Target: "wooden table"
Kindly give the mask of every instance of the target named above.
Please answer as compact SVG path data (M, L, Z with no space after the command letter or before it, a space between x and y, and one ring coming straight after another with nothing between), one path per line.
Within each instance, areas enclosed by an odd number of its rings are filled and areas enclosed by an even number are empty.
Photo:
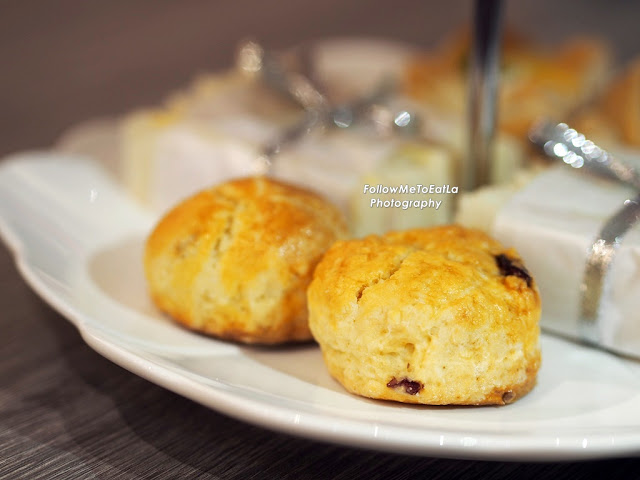
M5 246L0 251L0 479L269 478L313 479L510 478L638 478L640 459L617 459L579 463L520 463L448 460L388 454L330 445L273 432L230 419L150 383L109 362L86 346L73 326L44 303L21 279ZM229 66L237 41L250 35L272 47L279 48L324 37L353 35L392 38L427 47L469 17L470 2L352 0L258 2L246 0L227 2L139 0L135 2L63 0L48 1L0 0L0 155L24 149L48 148L63 131L75 123L98 116L121 114L135 107L157 103L168 91L183 86L197 72ZM572 23L565 23L577 1L554 7L557 17L544 13L552 1L542 2L521 2L508 8L507 15L514 24L549 41L562 37L567 24L577 31L598 27L595 33L608 34L623 59L638 53L637 23L640 6L598 1L580 2L588 8Z

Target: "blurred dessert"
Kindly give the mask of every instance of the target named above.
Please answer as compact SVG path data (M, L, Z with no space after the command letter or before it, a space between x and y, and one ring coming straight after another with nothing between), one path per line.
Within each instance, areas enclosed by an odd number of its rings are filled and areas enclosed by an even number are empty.
M269 175L321 193L339 206L347 217L353 234L382 233L388 229L424 226L451 221L462 197L450 194L440 199L442 208L380 208L370 206L371 198L362 193L364 185L456 185L462 156L466 155L466 61L470 35L460 32L432 51L419 54L396 44L356 41L329 42L326 48L317 48L315 74L328 89L327 97L348 101L366 95L388 75L401 80L401 87L383 102L390 115L393 107L413 109L420 119L420 129L413 137L379 132L369 126L339 128L329 121L281 149L273 160ZM164 105L128 114L123 122L122 167L125 184L136 197L159 213L196 191L216 183L257 173L262 149L304 118L304 109L270 89L257 79L229 71L202 76L191 86L170 96ZM582 108L598 92L607 77L610 57L604 44L592 39L574 39L551 51L527 41L512 32L506 32L502 59L499 120L491 172L491 183L514 191L530 173L531 159L525 132L540 114L559 118L580 111L584 122L599 126L599 131L616 130L609 135L633 142L637 136L630 118L638 113L630 105L637 94L637 67L631 68L604 102L590 110ZM374 200L422 201L430 198L382 195ZM458 218L488 217L472 213Z
M551 115L563 118L594 95L605 81L609 72L610 54L603 43L593 39L580 38L572 39L554 49L544 48L527 40L512 30L507 30L504 35L501 54L498 95L497 126L490 171L490 184L501 184L510 182L520 169L528 167L527 131L535 120L543 116ZM428 137L448 146L458 163L467 155L468 63L470 36L468 29L463 29L450 37L434 50L415 57L407 67L404 85L405 92L420 105L424 118L433 118L432 127L425 133Z
M256 160L261 156L266 145L271 144L290 128L303 121L306 111L267 87L258 78L227 72L202 77L188 88L169 97L164 106L131 113L123 122L122 169L125 183L138 199L157 212L163 212L178 201L209 185L256 173ZM378 131L368 118L363 125L342 128L324 122L278 150L269 171L269 175L320 193L340 207L349 220L352 231L362 233L382 232L388 228L386 224L370 221L368 214L373 210L363 211L357 200L363 181L415 181L416 168L403 161L407 139ZM368 72L366 78L345 74L344 61L332 66L328 58L339 53L332 43L318 50L319 76L328 84L338 85L340 76L348 77L340 94L347 92L355 98L366 97L371 88L377 89L392 67L394 75L400 76L398 61L402 57L395 46L381 56L396 59L393 63L386 62L383 67L373 60L362 61L355 66L360 70ZM420 141L410 140L412 155L426 157L437 151L436 162L421 161L422 170L420 180L431 183L453 183L450 155L448 150ZM448 220L454 202L448 202L437 217L438 222ZM408 215L415 224L402 223L408 226L423 225L431 219ZM387 209L384 217L398 213L393 209ZM365 47L356 42L352 47L358 51ZM356 93L360 77L360 92ZM385 176L393 171L392 179Z
M541 326L548 331L558 333L565 337L592 342L615 352L640 358L640 328L636 320L640 302L640 232L632 217L617 226L631 227L627 233L613 233L609 225L609 234L601 233L608 221L624 207L631 206L639 214L637 192L621 184L584 174L564 165L558 165L540 174L496 209L489 226L493 235L501 241L518 249L537 281L543 301ZM605 256L597 258L607 266L602 275L598 273L601 284L597 290L589 289L585 279L587 259L592 252ZM586 322L582 309L584 295L597 300L597 322ZM615 235L615 240L609 252L604 239L609 235ZM588 327L589 337L584 338ZM640 155L635 158L640 163Z
M405 143L392 151L373 169L361 176L356 188L351 192L349 213L352 235L359 237L374 233L380 234L390 230L408 229L413 227L442 224L450 221L456 204L455 195L451 190L458 187L452 184L454 178L452 157L446 148L428 143L415 141Z
M189 88L171 94L163 105L131 113L124 118L122 128L121 169L126 187L141 201L160 213L187 196L214 183L255 173L255 161L259 147L272 138L284 127L300 116L296 106L272 94L265 88L234 72L200 76Z
M604 85L610 70L610 55L604 44L593 39L583 38L572 39L556 48L544 48L528 41L513 31L507 30L504 35L501 55L498 102L498 130L524 140L533 121L542 116L567 117L570 112L591 98ZM451 118L454 123L464 123L467 107L467 68L470 43L469 30L463 30L451 38L434 51L415 58L408 67L404 86L408 94L445 118Z
M590 140L630 162L640 163L637 154L640 143L640 58L636 58L625 66L594 94L590 100L567 114L567 121ZM459 208L456 214L456 222L491 232L496 215L508 202L514 193L518 192L546 168L544 161L529 162L529 167L514 177L512 181L502 185L491 185L462 195L459 201ZM548 114L553 118L559 118L554 114Z
M640 57L637 57L622 69L605 88L597 100L577 114L571 123L579 130L598 143L609 148L619 145L629 147L640 147Z

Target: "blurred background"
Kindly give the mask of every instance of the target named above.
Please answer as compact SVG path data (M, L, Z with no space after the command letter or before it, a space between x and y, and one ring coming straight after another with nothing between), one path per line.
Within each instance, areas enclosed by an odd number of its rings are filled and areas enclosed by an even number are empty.
M119 115L138 107L156 104L170 91L185 86L197 73L231 66L237 42L251 35L271 48L283 48L324 38L352 36L394 39L427 48L434 45L445 35L468 21L474 4L468 0L450 0L443 2L432 0L363 0L339 1L279 0L273 3L250 0L217 1L205 0L168 1L164 0L109 1L69 0L0 0L0 155L23 149L46 148L70 126L93 117ZM524 34L550 45L578 32L605 38L613 46L617 61L624 61L639 53L638 21L640 17L640 3L626 0L555 1L522 0L517 2L506 2L506 23Z

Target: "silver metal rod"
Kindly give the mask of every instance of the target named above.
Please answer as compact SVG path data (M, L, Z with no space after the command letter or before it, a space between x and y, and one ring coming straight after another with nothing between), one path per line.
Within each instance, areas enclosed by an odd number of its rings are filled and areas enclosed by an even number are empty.
M491 176L491 165L492 147L495 130L496 118L496 95L498 87L500 46L502 24L502 0L475 0L474 14L473 37L470 54L469 89L469 150L461 170L461 186L463 190L468 191L489 183Z

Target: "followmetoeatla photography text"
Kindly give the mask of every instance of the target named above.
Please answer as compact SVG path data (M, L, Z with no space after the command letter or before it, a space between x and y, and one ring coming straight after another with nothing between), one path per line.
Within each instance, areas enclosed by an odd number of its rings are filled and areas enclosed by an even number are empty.
M429 184L411 184L388 185L378 184L374 185L366 184L363 187L363 194L372 196L369 202L369 208L400 208L404 210L411 208L420 208L418 209L432 208L438 210L442 204L443 200L425 195L437 195L439 198L443 194L458 194L459 187L446 184L441 185ZM420 198L406 198L413 195L422 197ZM381 194L384 198L380 198Z

